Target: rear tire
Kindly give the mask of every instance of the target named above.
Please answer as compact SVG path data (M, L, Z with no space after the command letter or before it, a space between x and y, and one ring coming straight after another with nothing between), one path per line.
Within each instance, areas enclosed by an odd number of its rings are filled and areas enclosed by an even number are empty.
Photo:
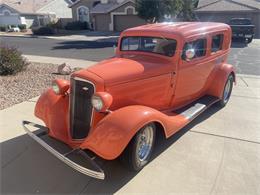
M234 78L233 74L230 74L228 77L228 78L224 87L222 96L221 100L216 104L220 107L225 107L229 100L232 92L233 86Z
M153 149L155 140L156 128L156 127L153 123L149 123L149 124L145 126L137 132L137 133L132 139L123 153L120 157L121 162L130 170L133 171L140 171L149 161L152 154Z
M253 40L253 36L251 39L250 37L247 41L248 44L252 42Z

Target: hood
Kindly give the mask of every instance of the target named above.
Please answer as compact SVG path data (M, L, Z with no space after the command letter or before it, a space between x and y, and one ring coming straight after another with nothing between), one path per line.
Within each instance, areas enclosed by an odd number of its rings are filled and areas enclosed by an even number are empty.
M134 80L144 79L147 78L168 73L172 70L174 66L170 60L163 57L158 57L139 55L128 55L130 56L117 57L105 60L87 69L87 70L95 74L100 77L104 80L105 85L113 85L128 82Z

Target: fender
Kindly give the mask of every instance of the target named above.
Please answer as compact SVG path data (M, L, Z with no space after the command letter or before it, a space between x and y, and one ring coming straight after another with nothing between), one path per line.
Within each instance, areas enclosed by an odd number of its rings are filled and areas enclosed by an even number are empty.
M229 75L232 74L234 75L234 81L236 84L236 79L235 70L233 66L229 64L225 64L225 63L220 66L215 74L215 76L212 83L211 84L208 90L207 94L217 97L221 99L222 97L223 92L226 81Z
M103 119L99 122L95 128L91 130L91 132L87 138L80 146L81 149L88 149L92 151L103 158L107 160L112 160L118 157L124 150L128 144L137 132L143 127L147 124L151 122L156 122L160 124L163 128L166 138L173 134L187 124L189 121L183 117L174 113L170 116L152 108L144 106L137 106L130 106L122 108L109 114Z
M35 116L41 119L49 130L49 135L59 140L64 142L69 143L69 133L68 129L69 125L69 98L68 96L56 95L53 91L52 89L49 89L43 93L38 100L36 104L34 112Z

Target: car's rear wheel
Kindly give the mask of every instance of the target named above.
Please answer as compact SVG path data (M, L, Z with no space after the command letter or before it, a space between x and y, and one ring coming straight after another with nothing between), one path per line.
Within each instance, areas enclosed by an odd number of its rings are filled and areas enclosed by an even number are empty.
M141 128L138 132L133 138L121 156L121 160L127 168L128 168L133 171L138 171L142 169L149 161L153 150L154 145L156 128L153 122Z
M229 100L232 92L234 80L234 78L233 74L231 74L229 75L224 88L221 100L218 103L219 106L221 107L225 107Z
M253 36L252 38L248 38L247 41L247 43L251 43L253 40Z

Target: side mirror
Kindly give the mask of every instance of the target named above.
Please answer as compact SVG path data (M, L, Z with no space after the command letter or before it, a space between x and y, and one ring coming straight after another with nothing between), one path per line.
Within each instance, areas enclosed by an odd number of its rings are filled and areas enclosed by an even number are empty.
M189 61L194 58L195 54L195 49L192 48L185 51L185 60Z

